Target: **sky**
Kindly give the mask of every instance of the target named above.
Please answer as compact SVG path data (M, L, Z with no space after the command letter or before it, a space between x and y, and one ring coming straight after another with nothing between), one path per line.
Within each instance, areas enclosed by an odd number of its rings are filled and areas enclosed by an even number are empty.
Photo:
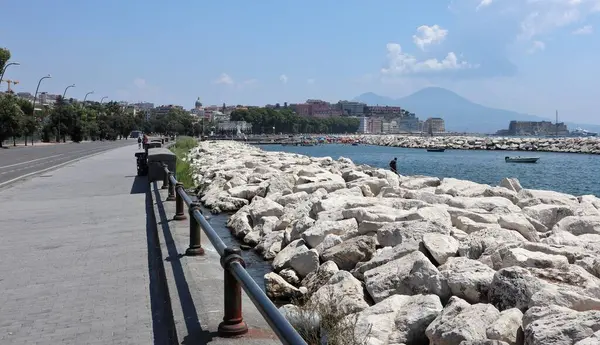
M98 100L102 97L133 102L146 101L161 104L179 104L191 109L198 96L204 104L244 104L257 105L300 102L312 98L334 101L353 98L368 91L398 99L427 86L443 86L479 104L553 118L556 108L565 121L600 124L599 70L600 52L600 0L317 0L203 0L162 1L158 0L18 0L0 0L0 45L10 49L13 59L22 65L8 67L5 78L19 80L14 90L34 92L40 77L51 73L52 79L43 80L40 91L61 94L67 85L74 84L67 96L82 99L87 92L94 91L87 99Z

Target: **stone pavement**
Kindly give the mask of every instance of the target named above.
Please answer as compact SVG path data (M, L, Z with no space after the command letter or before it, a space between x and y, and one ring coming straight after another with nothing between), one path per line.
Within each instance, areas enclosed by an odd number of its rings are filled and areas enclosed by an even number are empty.
M170 294L171 310L178 344L205 344L230 345L238 344L253 345L270 345L281 344L263 317L246 294L242 292L243 317L249 328L249 332L240 339L228 339L219 337L217 333L219 323L222 321L224 304L223 291L223 269L220 264L219 255L203 233L201 235L205 255L193 257L183 255L189 244L189 220L179 221L172 220L175 213L175 201L166 201L168 190L159 189L162 183L158 182L151 185L155 219L158 230L158 234L164 265L165 276ZM221 217L209 216L208 221L219 233L218 222L222 221ZM241 256L246 256L248 252L244 252Z
M138 147L134 145L115 149L69 165L0 191L0 344L169 344L169 314L158 280L151 248L155 247L149 234L153 226L147 226L146 207L152 209L145 179L135 178L136 170L134 154Z

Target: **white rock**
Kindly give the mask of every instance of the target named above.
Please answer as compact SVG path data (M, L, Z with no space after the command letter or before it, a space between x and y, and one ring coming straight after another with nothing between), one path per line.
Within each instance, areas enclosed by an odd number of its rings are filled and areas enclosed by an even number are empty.
M523 313L518 308L511 308L513 309L508 309L501 312L499 318L495 321L487 328L486 333L488 339L503 341L511 345L519 345L524 343L522 324Z
M444 178L441 184L436 190L436 194L448 194L453 196L472 197L482 196L484 192L489 186L465 180L460 180L452 178Z
M365 301L362 284L347 271L338 271L328 280L326 284L319 288L310 298L310 302L314 305L324 305L329 307L332 315L344 316L362 311L368 307L367 301Z
M551 306L553 307L535 307L528 310L523 317L523 326L525 338L525 344L530 345L570 345L574 344L579 345L581 341L595 337L594 332L597 332L600 321L600 311L577 312L563 307Z
M435 233L427 233L423 235L423 243L429 252L438 264L442 265L451 257L455 256L457 253L459 245L458 241L452 237L448 235Z
M319 266L319 255L316 250L310 248L310 250L298 252L291 257L289 261L290 266L297 272L300 277L304 277L311 272L316 270Z
M494 277L495 271L489 267L478 261L461 257L454 257L448 259L447 263L437 268L447 280L450 289L453 295L463 299L471 303L482 303L487 301L488 289Z
M570 233L576 236L585 235L585 234L600 235L600 216L584 216L578 217L570 216L564 218L559 221L556 225L557 230L562 230Z
M271 216L278 217L283 215L283 206L269 199L256 196L252 201L248 208L250 216L252 217L254 223L257 225L262 217L267 217Z
M426 257L423 253L417 251L367 271L364 274L365 284L368 292L376 303L392 295L397 294L413 295L414 294L437 294L444 302L450 295L450 291L446 279Z
M542 224L549 229L550 229L563 218L573 215L573 211L567 206L559 205L554 205L541 204L529 207L525 207L523 210L524 213Z
M395 246L404 242L421 242L424 234L429 233L449 234L450 230L449 228L439 224L421 220L415 221L406 221L389 223L381 228L377 233L377 237L378 243L382 246Z
M285 281L285 279L273 272L271 272L264 275L265 289L268 297L274 300L289 300L303 295L302 291L289 283Z
M328 282L331 277L339 270L336 264L332 261L328 261L320 265L318 269L310 273L302 279L301 284L307 288L309 294L312 294Z
M360 236L348 240L325 250L321 255L324 261L334 261L340 269L349 271L355 267L358 262L371 260L376 248L376 242L375 238L368 236Z
M500 182L500 186L518 193L519 192L523 189L518 179L514 178L505 178Z
M276 255L272 263L273 269L277 272L285 268L289 268L291 258L297 254L308 251L309 250L302 239L298 239L291 242Z
M312 249L319 245L328 234L334 234L342 236L346 235L349 233L358 233L358 222L353 218L350 219L348 219L337 221L318 221L314 223L312 227L305 231L301 236Z
M398 344L402 343L411 344L416 344L427 343L427 338L425 332L427 327L441 312L443 308L439 297L435 295L417 295L413 296L397 295L393 295L374 305L359 312L356 317L354 330L355 338L360 341L364 340L366 344Z
M527 240L535 242L539 242L539 236L536 229L527 219L524 214L518 213L513 214L503 215L499 216L499 225L503 228L516 231L523 235Z
M463 341L483 340L487 339L486 334L486 329L498 319L500 312L492 306L488 304L479 304L471 305L467 302L457 297L451 297L449 302L438 317L427 327L426 333L431 345L458 345Z

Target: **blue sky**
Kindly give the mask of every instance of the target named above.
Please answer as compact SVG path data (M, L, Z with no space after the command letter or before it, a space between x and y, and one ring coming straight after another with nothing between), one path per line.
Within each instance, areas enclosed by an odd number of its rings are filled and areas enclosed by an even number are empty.
M41 90L60 94L68 84L77 84L68 94L82 99L86 92L96 91L91 100L106 96L112 99L180 104L190 108L199 95L205 104L261 104L317 98L333 101L352 98L364 92L372 92L393 97L401 97L427 86L443 86L481 104L551 117L558 108L565 120L600 124L599 70L600 42L596 29L600 30L600 0L425 0L421 1L379 0L262 0L258 1L234 0L213 1L181 0L171 2L155 0L57 0L50 2L40 0L18 1L0 0L0 45L10 49L14 59L23 65L7 70L6 78L20 80L15 90L34 92L39 78L49 73L54 77L44 81Z

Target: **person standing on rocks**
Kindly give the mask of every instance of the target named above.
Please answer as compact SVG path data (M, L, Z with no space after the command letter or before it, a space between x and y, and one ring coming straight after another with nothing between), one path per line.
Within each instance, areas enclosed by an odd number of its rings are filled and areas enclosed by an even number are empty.
M397 169L397 157L395 157L389 164L391 171L392 171L397 174L398 174Z

